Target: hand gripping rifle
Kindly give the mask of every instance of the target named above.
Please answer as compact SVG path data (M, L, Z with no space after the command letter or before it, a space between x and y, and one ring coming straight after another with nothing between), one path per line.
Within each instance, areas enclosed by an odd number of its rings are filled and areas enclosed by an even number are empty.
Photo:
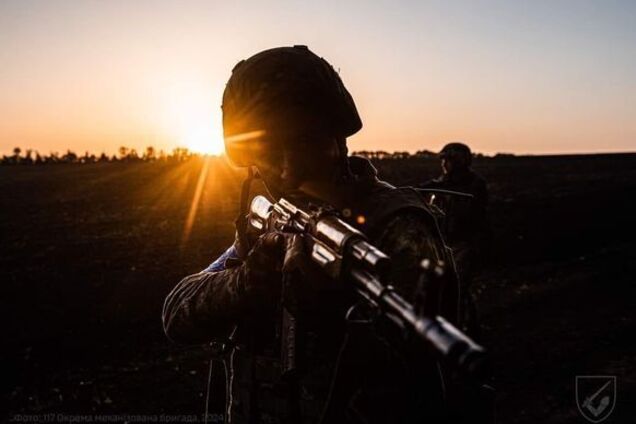
M310 258L332 279L350 282L364 301L381 316L387 319L397 327L405 337L419 341L439 356L446 363L466 376L482 379L484 370L486 351L444 318L426 316L395 292L388 279L391 265L390 258L367 241L363 234L337 217L333 211L321 209L309 212L301 209L284 198L274 204L262 196L257 196L252 200L247 220L249 231L258 234L274 231L302 233L306 238ZM294 320L287 311L283 312L283 369L289 371L295 368L295 329ZM439 275L441 269L429 267L430 261L422 260L423 271Z

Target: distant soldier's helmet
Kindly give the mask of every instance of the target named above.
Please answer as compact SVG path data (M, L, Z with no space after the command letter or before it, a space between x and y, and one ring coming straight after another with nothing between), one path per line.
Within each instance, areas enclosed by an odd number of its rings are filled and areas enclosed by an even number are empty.
M266 153L270 143L274 143L281 139L292 140L297 136L317 134L343 139L357 132L363 126L354 102L337 73L329 63L309 50L306 46L293 46L266 50L238 63L234 68L224 91L222 108L225 146L228 157L238 166L255 165L258 158Z
M460 166L464 166L469 167L472 161L472 153L469 147L465 144L457 142L446 144L439 153L439 157L446 159Z

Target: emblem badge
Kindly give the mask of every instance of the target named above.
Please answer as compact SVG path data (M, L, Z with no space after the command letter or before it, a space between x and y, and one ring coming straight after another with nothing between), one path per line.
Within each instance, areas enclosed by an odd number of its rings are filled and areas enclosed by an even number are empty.
M616 400L616 376L576 376L575 387L577 407L584 418L593 423L599 423L605 420L612 412L615 406Z

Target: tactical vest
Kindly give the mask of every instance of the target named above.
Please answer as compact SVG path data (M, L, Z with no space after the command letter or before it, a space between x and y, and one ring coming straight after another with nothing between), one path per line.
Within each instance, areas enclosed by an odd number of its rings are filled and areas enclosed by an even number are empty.
M302 337L303 341L304 372L293 382L281 380L280 342L275 327L281 324L277 316L274 322L255 319L252 328L239 328L241 342L232 350L229 385L231 393L227 412L231 423L237 424L252 423L299 423L318 422L325 407L336 362L345 335L344 314L341 319L327 325L324 331L316 333L308 330ZM409 188L396 188L387 183L377 180L374 173L357 195L353 207L342 218L366 234L373 244L380 235L384 224L396 215L408 211L417 211L430 223L429 227L437 233L431 236L438 239L443 246L435 220L417 192Z

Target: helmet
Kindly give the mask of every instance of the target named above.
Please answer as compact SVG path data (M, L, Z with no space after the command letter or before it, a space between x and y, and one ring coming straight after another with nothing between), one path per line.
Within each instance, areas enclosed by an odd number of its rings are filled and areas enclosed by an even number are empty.
M469 147L465 144L457 142L453 142L445 145L439 154L439 158L447 159L452 162L458 165L467 167L471 165L472 157L472 153Z
M329 63L309 50L306 46L292 46L266 50L238 63L234 68L224 91L222 108L225 146L228 157L238 166L255 165L255 159L267 151L268 145L280 136L286 137L316 133L344 139L355 133L363 126L353 100L337 73Z

